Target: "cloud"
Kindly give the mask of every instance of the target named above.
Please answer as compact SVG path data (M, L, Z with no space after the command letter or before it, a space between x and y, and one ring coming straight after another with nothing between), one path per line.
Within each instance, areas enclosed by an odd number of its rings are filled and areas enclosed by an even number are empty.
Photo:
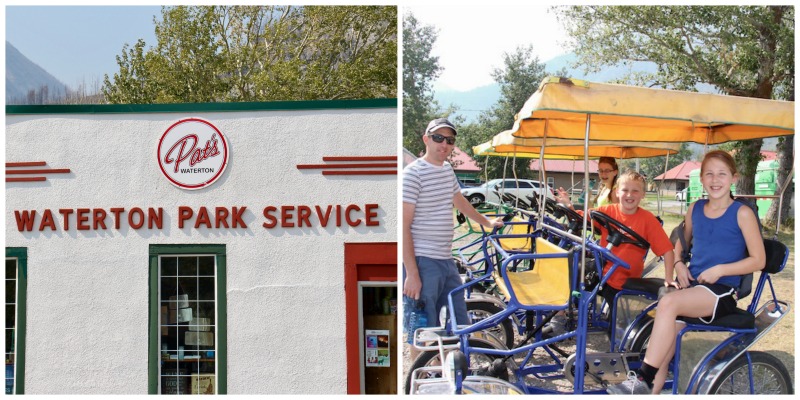
M504 53L511 53L518 47L530 44L541 62L547 61L555 57L570 52L565 46L566 35L557 20L555 15L547 5L503 6L490 6L422 6L404 7L406 11L410 12L424 25L433 25L439 32L438 38L432 50L432 55L439 57L439 63L445 69L434 85L437 90L448 89L464 91L493 83L490 71L503 65L502 57Z

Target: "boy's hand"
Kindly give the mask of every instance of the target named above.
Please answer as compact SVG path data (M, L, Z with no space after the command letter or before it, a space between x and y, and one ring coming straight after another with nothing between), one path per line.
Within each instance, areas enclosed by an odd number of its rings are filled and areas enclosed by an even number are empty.
M674 287L677 289L682 289L682 287L676 280L669 278L665 278L665 282L664 283L666 287Z

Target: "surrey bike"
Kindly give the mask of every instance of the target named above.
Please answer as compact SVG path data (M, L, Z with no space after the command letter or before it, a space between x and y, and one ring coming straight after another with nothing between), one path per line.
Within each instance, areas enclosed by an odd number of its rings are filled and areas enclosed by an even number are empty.
M457 325L457 321L452 321L448 331L441 328L424 328L415 332L414 344L420 349L444 353L451 350L461 351L467 360L476 359L471 372L481 374L481 378L472 378L468 373L464 375L465 382L485 382L487 378L511 380L519 391L526 393L553 393L554 390L527 383L529 375L541 380L566 378L573 384L572 393L605 393L604 386L626 380L626 371L640 365L641 349L630 349L629 343L635 342L636 327L641 328L642 319L633 321L624 332L618 345L612 344L608 352L587 352L586 343L590 306L597 294L597 287L590 291L574 288L571 279L562 279L566 275L574 275L576 268L569 267L578 259L576 251L566 251L537 237L537 254L507 254L498 243L505 235L492 235L486 240L504 259L500 270L511 297L508 308L502 313L470 325ZM681 332L672 371L674 377L664 386L676 393L717 393L721 392L788 393L792 391L790 376L779 360L766 353L745 351L789 311L788 304L777 299L769 275L782 271L788 257L788 248L777 241L766 238L767 263L755 288L750 306L734 315L721 319L711 327L692 320ZM519 310L533 311L538 322L548 312L567 309L571 297L578 299L578 322L575 330L555 337L545 338L537 334L533 343L509 349L496 342L470 337ZM551 353L552 363L534 363L533 351L571 338L577 341L575 353L565 361ZM441 384L441 376L430 373L435 367L416 369L411 379L411 389L417 391L429 384ZM613 264L611 270L602 277L601 286L616 267L628 267L607 249L600 247L592 241L587 241L587 249ZM519 259L529 259L535 262L534 270L519 273L509 272L508 265ZM641 286L630 289L626 286L618 298L648 290ZM594 211L592 218L614 224L615 220ZM682 351L683 343L693 341L706 347L692 346L691 351ZM691 373L680 374L680 365L696 365ZM750 382L747 378L750 368L751 364L755 375L763 380ZM771 298L758 307L765 290L770 290ZM642 309L640 316L646 316L654 307L655 303ZM555 228L544 227L562 235L570 235ZM695 338L685 339L689 335L706 335ZM709 334L714 339L723 336L721 340L709 340ZM576 244L581 239L572 237ZM473 391L482 386L471 386Z
M523 108L513 130L513 137L571 139L581 139L584 143L584 162L588 160L589 142L595 140L650 140L691 141L708 144L737 140L793 134L793 103L591 83L559 78L547 78ZM765 239L767 262L759 277L747 308L732 316L721 319L713 326L691 322L679 334L675 358L671 365L672 377L664 387L674 393L792 393L791 376L781 362L770 354L748 350L791 310L789 304L778 297L772 283L772 276L784 268L789 252L788 247L773 239ZM624 330L617 346L606 353L587 353L585 345L586 327L585 318L579 318L574 336L577 342L574 359L563 365L562 374L573 382L572 393L604 392L602 387L621 378L640 361L640 355L628 351L631 347L631 333L647 331L643 324L657 304L653 302L645 307ZM475 349L463 338L457 346L469 360L474 354L504 357L516 387L527 393L538 393L550 391L524 380L526 373L536 374L540 366L528 365L530 355L520 362L508 357L514 351ZM425 338L447 335L459 339L472 330L494 321L488 319L475 324L438 331L418 332L414 340L425 348ZM657 281L641 280L625 287L617 299L632 294L653 297L659 285ZM587 316L589 304L585 282L581 282L572 294L579 299L579 316ZM573 239L579 248L594 252L603 252L584 236ZM426 376L415 377L413 391L426 386ZM522 304L519 299L512 301L535 309L544 305L527 303L525 296ZM457 374L456 378L468 382L474 378ZM613 318L617 327L621 326L618 315ZM524 256L508 254L507 260ZM496 248L496 238L492 238L491 247ZM472 368L469 373L486 373ZM788 186L788 181L781 188L781 195ZM490 372L501 372L501 368L495 367ZM579 265L586 265L583 257Z

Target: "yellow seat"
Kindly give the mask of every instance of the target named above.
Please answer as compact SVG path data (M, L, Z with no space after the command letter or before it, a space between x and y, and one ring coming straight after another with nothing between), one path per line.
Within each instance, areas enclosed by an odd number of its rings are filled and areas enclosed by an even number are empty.
M507 251L525 251L530 252L532 242L530 237L522 237L518 238L511 238L499 239L498 241L502 248ZM524 224L519 224L509 225L511 229L510 231L504 231L504 234L518 234L525 235L530 234L529 230L532 226L526 223ZM511 222L527 222L523 219L518 217L514 217Z
M566 305L571 294L569 281L570 277L568 256L556 258L536 258L534 269L522 272L506 272L512 290L518 302L523 306L529 307L546 305L551 306ZM567 251L541 238L536 238L536 254L562 254L566 255Z

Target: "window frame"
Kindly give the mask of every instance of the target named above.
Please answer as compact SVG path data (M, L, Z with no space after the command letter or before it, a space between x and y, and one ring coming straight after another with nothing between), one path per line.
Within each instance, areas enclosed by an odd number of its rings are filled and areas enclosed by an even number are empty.
M15 258L17 261L16 309L15 323L16 337L16 343L14 343L14 385L13 394L24 394L25 384L25 359L27 296L27 247L6 247L6 259Z
M507 180L503 182L502 187L505 189L522 189L526 188L523 185L524 182L522 181Z
M226 289L227 285L226 264L226 246L222 244L151 244L149 248L149 311L148 380L148 394L158 394L159 376L160 349L158 345L160 333L159 327L160 323L159 270L159 257L171 255L181 256L190 255L214 255L216 262L216 322L217 333L215 354L217 365L217 389L216 394L227 394L227 304Z

